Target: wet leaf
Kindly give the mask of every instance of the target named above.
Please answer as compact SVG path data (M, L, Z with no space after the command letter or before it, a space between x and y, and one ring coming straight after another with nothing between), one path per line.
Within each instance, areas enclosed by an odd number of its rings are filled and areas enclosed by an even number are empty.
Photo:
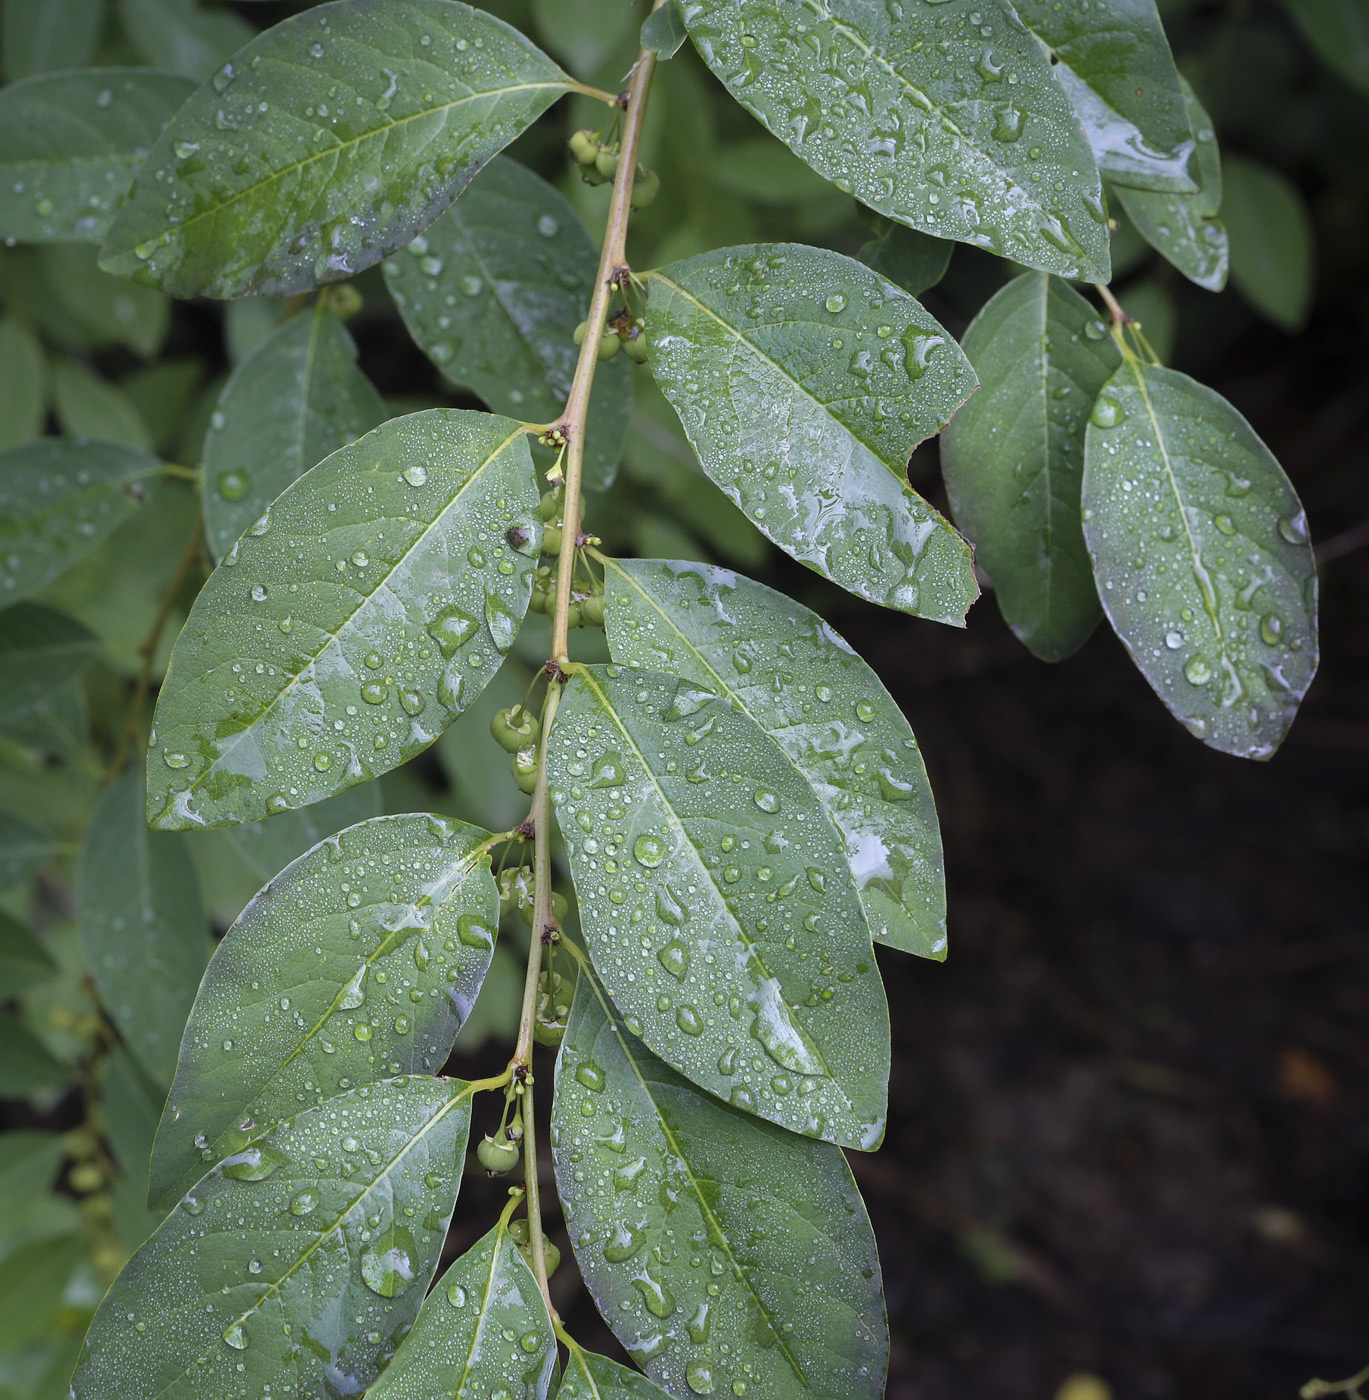
M1057 58L1054 70L1076 110L1103 176L1116 184L1149 190L1192 192L1197 171L1192 168L1195 141L1177 71L1154 0L1107 0L1087 6L1063 6L1055 0L1015 0L1015 8L1023 21Z
M872 669L814 613L781 594L724 569L694 563L651 560L611 560L606 568L606 631L615 662L665 672L729 698L766 732L778 750L773 762L793 765L838 827L869 928L877 941L924 957L945 958L946 912L941 840L925 769L910 727Z
M1316 576L1305 516L1287 476L1251 427L1222 397L1184 375L1150 366L1124 365L1100 394L1088 428L1083 489L1084 531L1104 610L1139 668L1175 716L1209 746L1243 757L1269 758L1283 738L1317 667Z
M13 81L56 69L79 68L88 63L96 51L105 15L105 0L40 0L36 3L14 0L0 8L0 45L8 78Z
M681 0L684 21L703 59L740 103L823 176L882 214L941 238L973 243L1032 267L1071 277L1107 281L1109 263L1101 189L1090 147L1041 47L1008 6L967 0L939 0L934 10L915 0L896 0L883 6L851 0L820 0L810 5L777 5L771 0Z
M225 1153L233 1153L283 1119L342 1090L402 1073L432 1073L442 1066L490 965L498 919L497 895L482 830L424 814L373 818L325 840L276 876L247 906L217 949L197 994L153 1153L150 1201L165 1206Z
M1187 81L1180 79L1196 140L1196 160L1199 191L1190 195L1153 193L1117 186L1113 192L1140 234L1191 281L1210 291L1220 291L1226 284L1229 257L1227 229L1218 215L1222 207L1223 189L1221 158L1212 123Z
M10 811L0 810L0 893L25 883L40 871L57 853L56 843L45 831Z
M46 291L56 305L57 339L71 338L80 349L125 345L146 360L158 354L170 327L171 299L158 290L100 271L97 250L87 244L63 243L44 246L37 251Z
M0 611L0 724L9 725L47 703L55 692L80 678L100 653L100 641L84 625L42 604L25 602Z
M876 236L861 247L857 256L860 262L894 283L912 296L918 297L941 280L947 270L955 245L951 242L909 229L877 215L871 222Z
M145 792L142 772L132 767L106 791L91 817L79 863L80 923L82 945L88 968L105 1009L138 1061L159 1084L167 1084L174 1070L182 1031L210 952L209 933L193 864L181 838L150 832L145 821Z
M286 489L221 562L200 594L176 646L158 703L149 760L149 810L154 824L169 829L247 821L309 804L393 768L428 746L477 695L498 668L525 616L540 535L535 472L521 424L477 411L435 409L392 420L327 458Z
M557 1067L552 1126L556 1171L572 1244L587 1287L616 1336L652 1379L675 1395L743 1392L778 1399L871 1400L883 1394L888 1341L874 1236L842 1153L837 1147L800 1138L728 1107L686 1082L646 1050L589 975L581 975Z
M42 348L37 338L25 323L15 316L0 317L0 451L31 442L42 434L46 414L46 363Z
M1224 171L1223 211L1230 237L1231 279L1239 291L1267 318L1291 334L1301 330L1310 313L1314 291L1315 238L1309 213L1300 191L1284 174L1260 162L1229 156Z
M356 364L356 346L346 329L320 298L311 309L280 326L240 365L222 391L204 442L204 508L207 540L215 558L221 557L283 489L335 450L357 439L389 417L379 394Z
M1121 363L1120 351L1094 308L1067 284L1042 274L1027 274L1006 285L980 310L961 342L981 381L981 389L962 407L940 440L943 474L957 523L975 547L977 561L993 582L1000 611L1017 636L1037 657L1055 662L1082 647L1101 616L1080 522L1080 495L1087 421L1097 395Z
M220 9L202 9L196 0L119 0L119 18L127 37L146 61L154 67L189 76L198 82L208 79L219 65L255 36L256 29L231 11Z
M195 89L192 81L175 75L126 67L43 74L6 88L0 94L0 236L26 242L73 240L101 241L138 168L164 126Z
M102 1400L110 1395L161 1396L165 1400L245 1400L268 1389L277 1400L298 1400L333 1393L357 1394L372 1382L415 1318L439 1254L457 1192L469 1123L469 1087L460 1081L409 1076L356 1089L300 1114L252 1147L207 1173L139 1250L110 1289L92 1324L73 1381L72 1400Z
M136 1200L145 1212L150 1154L157 1124L164 1102L164 1084L151 1081L123 1047L116 1047L109 1053L100 1087L103 1132L120 1167L136 1188Z
M523 36L498 19L454 0L395 0L383 6L336 3L316 6L259 34L193 96L157 142L109 234L103 257L106 269L153 283L178 296L296 293L356 273L407 243L446 208L481 166L570 88L570 80Z
M673 58L688 37L676 0L667 0L647 16L641 28L641 46L655 53L661 62Z
M493 410L527 422L550 423L559 417L569 393L579 349L572 336L588 312L600 253L573 209L556 189L514 160L494 159L445 214L384 265L386 283L413 339L450 381L473 391ZM600 490L612 482L625 443L633 396L632 371L624 356L598 366L587 428L586 485Z
M0 454L0 605L7 605L40 590L107 537L145 498L161 466L154 457L117 444L42 440Z
M368 1394L369 1400L462 1400L477 1395L517 1394L521 1400L547 1400L557 1360L556 1337L535 1276L503 1226L499 1224L453 1263L436 1283L403 1347Z
M870 1151L883 1133L889 1060L887 1011L866 925L840 838L803 775L777 761L773 742L753 719L711 689L650 671L611 667L579 667L567 688L549 744L549 771L559 826L566 840L586 944L601 978L634 1029L656 1053L708 1091L795 1131Z
M835 252L789 244L760 244L718 250L651 273L647 323L654 377L679 416L705 471L769 538L803 563L863 598L909 613L959 625L977 593L968 546L906 482L907 458L918 443L941 429L975 387L974 375L953 339L914 299L868 268Z
M631 1370L608 1358L572 1345L569 1349L566 1365L555 1400L667 1400L667 1393L640 1373Z
M236 852L262 881L270 880L294 860L326 838L346 828L382 814L382 799L378 782L374 781L341 792L303 809L277 814L261 822L231 826L225 829L225 836Z

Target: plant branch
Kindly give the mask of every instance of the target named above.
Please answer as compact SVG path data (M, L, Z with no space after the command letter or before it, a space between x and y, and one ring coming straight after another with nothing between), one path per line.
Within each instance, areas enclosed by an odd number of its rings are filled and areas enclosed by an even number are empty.
M558 584L553 622L552 657L563 666L568 662L568 613L575 555L581 531L580 501L587 416L598 359L598 350L606 325L614 291L627 278L626 241L641 131L656 60L654 52L641 49L628 87L618 162L596 283L570 394L558 425L567 443L563 514L563 534L558 564Z
M1121 305L1114 295L1107 286L1100 283L1095 283L1094 287L1107 308L1115 326L1120 326L1129 322L1131 318L1127 316Z
M1334 1395L1347 1395L1353 1400L1361 1400L1360 1388L1369 1382L1369 1365L1355 1375L1344 1380L1336 1382L1329 1382L1315 1379L1310 1381L1301 1388L1300 1394L1303 1400L1315 1400L1319 1397Z
M154 623L139 648L142 661L127 719L106 776L111 780L118 775L136 738L141 715L150 687L152 670L159 641L184 582L199 556L203 538L202 522L197 520L175 573L164 595Z

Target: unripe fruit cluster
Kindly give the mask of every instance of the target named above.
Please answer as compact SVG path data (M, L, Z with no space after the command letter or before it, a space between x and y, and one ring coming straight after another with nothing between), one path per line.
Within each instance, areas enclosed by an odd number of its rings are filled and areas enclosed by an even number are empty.
M568 627L575 628L587 626L602 627L604 623L604 599L601 584L578 581L571 588L567 612ZM551 615L556 609L557 583L551 568L544 566L534 573L530 606L532 611Z
M532 926L534 903L534 884L532 867L523 866L516 868L507 868L501 872L498 881L501 917L509 916L516 910L526 925ZM559 923L565 918L568 908L566 900L559 892L552 891L550 904L552 917Z
M570 989L563 988L562 977L554 972L548 974L545 970L541 976L537 1001L534 1028L534 1039L540 1044L554 1048L559 1046L564 1036L570 1011Z
M531 1266L530 1228L526 1219L521 1218L511 1221L508 1227L508 1233ZM543 1241L543 1257L548 1279L554 1274L561 1261L560 1249L552 1242L544 1236Z
M619 170L620 154L618 145L604 142L599 135L587 129L580 129L573 134L569 142L570 149L586 182L592 185L599 185L613 181ZM632 195L633 207L644 208L653 202L659 191L660 183L658 174L638 163L635 170Z
M621 348L634 363L641 365L647 363L648 353L644 319L630 317L625 311L612 319L604 331L598 343L597 356L601 362L612 359ZM588 321L583 321L577 325L573 335L574 343L578 345L582 343L588 331Z

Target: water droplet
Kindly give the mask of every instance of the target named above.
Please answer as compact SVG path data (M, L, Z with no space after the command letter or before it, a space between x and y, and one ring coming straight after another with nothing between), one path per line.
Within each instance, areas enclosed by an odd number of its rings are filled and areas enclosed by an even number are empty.
M425 706L425 699L419 692L409 689L400 689L399 694L400 704L407 714L411 716L416 716L421 713Z
M604 1089L606 1081L603 1071L592 1061L586 1060L577 1069L575 1077L579 1083L595 1092L600 1092Z
M1084 331L1086 338L1096 341L1102 341L1107 335L1107 327L1101 319L1094 318L1085 324Z
M164 764L173 769L182 769L189 765L189 756L182 752L168 751L163 754Z
M753 800L756 806L762 811L769 814L777 813L781 806L781 801L778 795L772 791L762 788L755 791L753 795Z
M620 756L614 753L607 753L597 759L593 767L593 777L587 786L597 789L620 786L626 782L626 774Z
M559 231L559 222L553 217L544 213L537 221L536 226L538 234L546 239L554 238Z
M1288 543L1299 546L1306 545L1309 539L1309 533L1305 513L1300 510L1295 514L1281 517L1278 522L1278 529L1281 536Z
M1260 626L1260 634L1263 642L1271 646L1278 645L1281 640L1282 629L1283 625L1281 618L1274 614L1268 614L1262 620Z
M1200 657L1193 657L1184 668L1184 674L1187 680L1192 684L1199 687L1206 685L1212 678L1212 671L1208 664Z
M640 864L649 869L654 869L661 865L667 854L665 844L656 836L647 834L638 837L633 847L633 855Z
M844 310L847 304L847 299L844 295L837 293L828 296L825 302L826 309L833 314L837 314Z
M454 1307L461 1308L465 1306L468 1298L467 1290L461 1284L455 1283L448 1288L447 1293L448 1302Z
M382 1297L395 1297L405 1292L417 1278L415 1259L416 1250L411 1234L401 1226L391 1226L362 1251L360 1262L361 1275L366 1286Z
M227 1328L223 1334L223 1341L230 1347L236 1350L244 1350L248 1345L248 1339L240 1322L235 1322Z
M711 1369L703 1363L698 1361L693 1361L686 1366L686 1380L691 1390L700 1395L711 1395L715 1389L715 1382Z
M1122 422L1125 416L1125 410L1121 402L1114 397L1105 393L1099 396L1092 411L1090 420L1093 425L1105 429L1113 428Z
M286 1155L266 1144L255 1144L224 1159L222 1169L224 1175L235 1180L254 1182L266 1179L288 1160Z
M1170 630L1165 637L1165 644L1168 649L1173 650L1178 650L1183 644L1184 638L1182 633L1176 630Z
M657 958L662 967L672 976L682 981L687 973L689 965L689 953L685 945L678 940L673 940L657 953Z
M693 1006L683 1005L677 1009L676 1018L677 1025L682 1032L691 1036L697 1036L703 1033L704 1025L697 1011Z
M792 1016L790 1008L784 1000L778 979L771 977L761 981L753 1032L769 1056L784 1069L807 1075L825 1075L826 1071L820 1055L804 1030Z
M427 469L421 465L416 464L408 467L401 473L402 479L409 485L416 488L424 485L428 477Z
M426 627L427 634L437 644L445 659L451 659L457 650L473 637L479 631L477 622L453 606L438 614Z
M512 645L517 633L519 622L506 602L498 594L490 593L486 595L485 612L486 623L497 650L502 654L507 652Z
M621 1263L629 1260L640 1251L646 1239L646 1231L641 1225L635 1226L624 1220L615 1223L613 1235L602 1251L606 1261L610 1263Z
M338 1004L340 1009L349 1010L359 1008L365 1001L364 983L367 971L367 965L363 963L344 987L339 997Z
M367 704L378 705L384 702L387 692L385 686L378 682L369 682L361 687L361 697Z
M240 470L229 470L217 474L216 485L219 495L223 500L232 502L242 499L250 489L251 477L247 472Z
M1229 536L1236 533L1236 524L1230 515L1222 514L1214 517L1214 523L1217 529L1222 533Z
M265 602L268 596L268 589L266 585L259 583L254 585L251 590L251 596L254 601L259 602Z
M311 1213L319 1204L319 1195L317 1191L310 1189L305 1189L294 1196L289 1205L290 1213L298 1217L302 1217Z

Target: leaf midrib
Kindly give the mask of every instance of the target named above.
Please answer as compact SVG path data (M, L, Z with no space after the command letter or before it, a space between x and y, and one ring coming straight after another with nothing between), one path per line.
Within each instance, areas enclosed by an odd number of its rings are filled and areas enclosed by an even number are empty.
M339 158L350 149L378 138L386 142L393 133L411 122L447 113L469 102L492 97L497 100L514 93L552 89L563 92L572 90L569 78L559 82L542 82L515 84L497 88L474 90L456 99L414 112L345 141L340 141L289 165L274 171L217 203L212 204L174 225L164 224L153 238L175 231L180 242L185 242L185 232L203 219L218 215L242 201L249 199L259 191L319 161ZM131 243L119 251L126 253L131 249Z
M470 1085L465 1085L460 1092L449 1098L429 1119L414 1136L407 1140L394 1158L386 1163L345 1208L341 1209L328 1229L318 1234L288 1269L262 1292L249 1309L238 1315L230 1325L239 1324L248 1319L268 1301L276 1298L286 1283L293 1279L323 1243L340 1230L343 1223L381 1182L387 1182L394 1169L446 1116L470 1097L472 1090ZM185 1365L176 1376L152 1396L149 1400L161 1400L222 1343L216 1338Z
M769 1327L776 1344L799 1380L808 1388L808 1377L786 1343L781 1330L733 1251L731 1241L703 1193L691 1163L667 1118L661 1111L631 1051L614 1011L595 978L591 974L588 984L599 1002L607 1024L611 1029L626 1061L646 1098L656 1112L657 1125L667 1141L677 1160L683 1163L686 1175L702 1215L724 1243L724 1250L736 1276L749 1293Z
M662 789L656 776L645 756L590 671L583 667L578 673L595 695L604 711L611 719L636 757L675 827L690 850L694 851L695 861L702 872L709 888L713 890L718 904L750 955L754 956L766 978L778 982L748 932L728 907L726 897L671 802ZM805 1034L817 1055L827 1079L845 1100L847 1112L855 1114L855 1106L845 1088L829 1068L824 1049L805 1026ZM786 1010L791 1014L796 1010L785 1001Z
M328 635L323 645L317 652L308 655L307 663L233 736L221 747L217 756L195 781L200 782L240 746L250 740L255 743L257 728L296 688L304 678L339 640L355 618L383 588L387 588L392 577L454 509L462 496L526 429L520 424L490 451L408 547L383 574L377 576L372 589L366 593L358 592L358 603Z

